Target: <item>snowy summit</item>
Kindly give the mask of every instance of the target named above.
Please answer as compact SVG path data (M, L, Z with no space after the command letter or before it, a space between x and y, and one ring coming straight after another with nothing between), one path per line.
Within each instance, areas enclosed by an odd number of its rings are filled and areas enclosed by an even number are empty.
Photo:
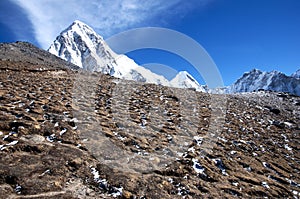
M92 29L92 28L80 21L75 20L68 28L61 32L54 42L51 45L48 51L53 54L82 68L87 70L101 72L115 77L129 80L133 80L141 82L152 83L160 85L184 88L195 88L196 90L203 91L196 80L191 75L186 72L180 72L174 79L169 82L165 77L158 75L143 67L138 65L131 59L125 55L121 54L121 55L115 53L111 49L105 42L103 38ZM178 75L182 77L178 79Z

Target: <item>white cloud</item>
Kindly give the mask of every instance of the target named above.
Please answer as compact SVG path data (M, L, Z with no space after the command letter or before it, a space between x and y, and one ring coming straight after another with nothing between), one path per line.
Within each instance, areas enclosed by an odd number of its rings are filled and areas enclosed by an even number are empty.
M24 8L34 27L36 39L44 49L49 47L51 43L59 33L77 19L86 23L96 30L100 34L105 37L111 36L111 35L130 28L147 25L151 20L155 20L156 24L153 23L149 25L159 25L163 23L164 17L175 17L192 9L196 6L205 4L212 0L192 0L188 1L182 0L171 0L167 1L163 0L110 0L63 0L13 0L19 5Z

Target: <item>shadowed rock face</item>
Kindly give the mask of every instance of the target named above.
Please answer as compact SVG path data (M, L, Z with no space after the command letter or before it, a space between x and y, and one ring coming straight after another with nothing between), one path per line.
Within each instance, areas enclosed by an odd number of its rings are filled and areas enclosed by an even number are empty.
M26 43L0 44L0 188L1 198L190 198L230 198L234 197L247 198L267 197L272 198L300 198L300 156L299 151L300 98L288 94L262 91L253 93L230 95L211 95L190 90L185 90L121 80L97 73L84 73L68 69L71 65ZM213 127L213 121L219 122L220 126ZM226 105L215 108L214 105Z

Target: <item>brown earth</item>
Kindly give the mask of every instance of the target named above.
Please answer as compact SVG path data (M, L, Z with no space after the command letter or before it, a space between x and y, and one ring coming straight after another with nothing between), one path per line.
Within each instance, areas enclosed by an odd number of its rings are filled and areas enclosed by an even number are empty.
M27 43L0 44L0 198L190 198L300 198L300 97L287 94L264 91L251 93L228 95L214 95L182 89L169 88L151 84L145 84L117 79L102 74L77 71L76 67Z

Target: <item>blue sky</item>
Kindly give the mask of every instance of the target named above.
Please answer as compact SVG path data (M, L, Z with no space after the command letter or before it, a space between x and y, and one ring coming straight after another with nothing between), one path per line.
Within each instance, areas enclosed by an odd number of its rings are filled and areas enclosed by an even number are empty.
M10 42L18 40L28 41L42 48L47 49L56 36L76 19L83 21L89 25L105 38L109 37L117 33L133 28L154 26L172 29L187 35L195 40L204 47L216 64L226 85L233 83L245 72L255 68L266 71L278 70L289 75L300 68L300 0L174 0L170 1L160 0L146 0L142 1L134 0L92 0L88 1L82 0L68 0L64 1L56 0L49 1L43 0L2 0L0 4L0 42ZM157 63L172 67L177 70L186 70L203 84L205 84L199 75L188 62L172 53L158 50L145 49L129 53L128 56L134 59L138 64Z

